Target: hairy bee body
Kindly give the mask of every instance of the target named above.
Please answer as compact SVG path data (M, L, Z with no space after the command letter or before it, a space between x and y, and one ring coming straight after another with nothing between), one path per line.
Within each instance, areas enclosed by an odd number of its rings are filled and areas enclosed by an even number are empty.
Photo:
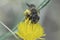
M39 17L36 9L32 9L31 12L29 19L30 21L31 19L31 23L37 23L39 21Z
M36 6L33 4L29 5L29 4L26 5L30 8L28 9L24 12L26 20L28 17L30 21L31 19L31 23L32 23L36 24L39 20L40 19L38 15L38 11L36 10Z

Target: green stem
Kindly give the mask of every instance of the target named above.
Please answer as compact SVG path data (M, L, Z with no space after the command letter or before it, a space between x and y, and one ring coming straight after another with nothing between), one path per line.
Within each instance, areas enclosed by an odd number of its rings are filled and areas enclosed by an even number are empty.
M37 7L38 12L47 5L50 1L50 0L47 1L45 0L38 6L38 9Z

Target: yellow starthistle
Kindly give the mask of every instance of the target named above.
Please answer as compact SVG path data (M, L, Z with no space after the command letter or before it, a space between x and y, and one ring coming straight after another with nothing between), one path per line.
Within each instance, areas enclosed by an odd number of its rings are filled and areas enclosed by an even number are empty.
M30 20L26 19L28 20L23 21L25 22L20 22L18 25L18 32L16 33L17 35L25 40L31 40L42 39L41 37L45 36L43 27L38 23L34 24L32 24L31 25Z

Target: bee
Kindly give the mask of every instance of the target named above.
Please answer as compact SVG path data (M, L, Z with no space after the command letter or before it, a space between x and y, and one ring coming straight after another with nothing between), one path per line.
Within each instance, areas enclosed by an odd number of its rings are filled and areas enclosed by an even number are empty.
M27 2L27 7L28 5L29 9L25 11L26 15L26 18L30 18L28 19L32 21L30 22L35 24L39 21L40 17L38 15L38 11L36 10L36 6L34 4L30 4L30 6Z

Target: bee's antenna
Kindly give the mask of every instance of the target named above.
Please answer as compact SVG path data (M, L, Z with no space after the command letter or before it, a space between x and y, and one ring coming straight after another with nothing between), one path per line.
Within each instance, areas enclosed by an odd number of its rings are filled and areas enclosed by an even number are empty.
M31 6L27 3L25 4L29 7Z

